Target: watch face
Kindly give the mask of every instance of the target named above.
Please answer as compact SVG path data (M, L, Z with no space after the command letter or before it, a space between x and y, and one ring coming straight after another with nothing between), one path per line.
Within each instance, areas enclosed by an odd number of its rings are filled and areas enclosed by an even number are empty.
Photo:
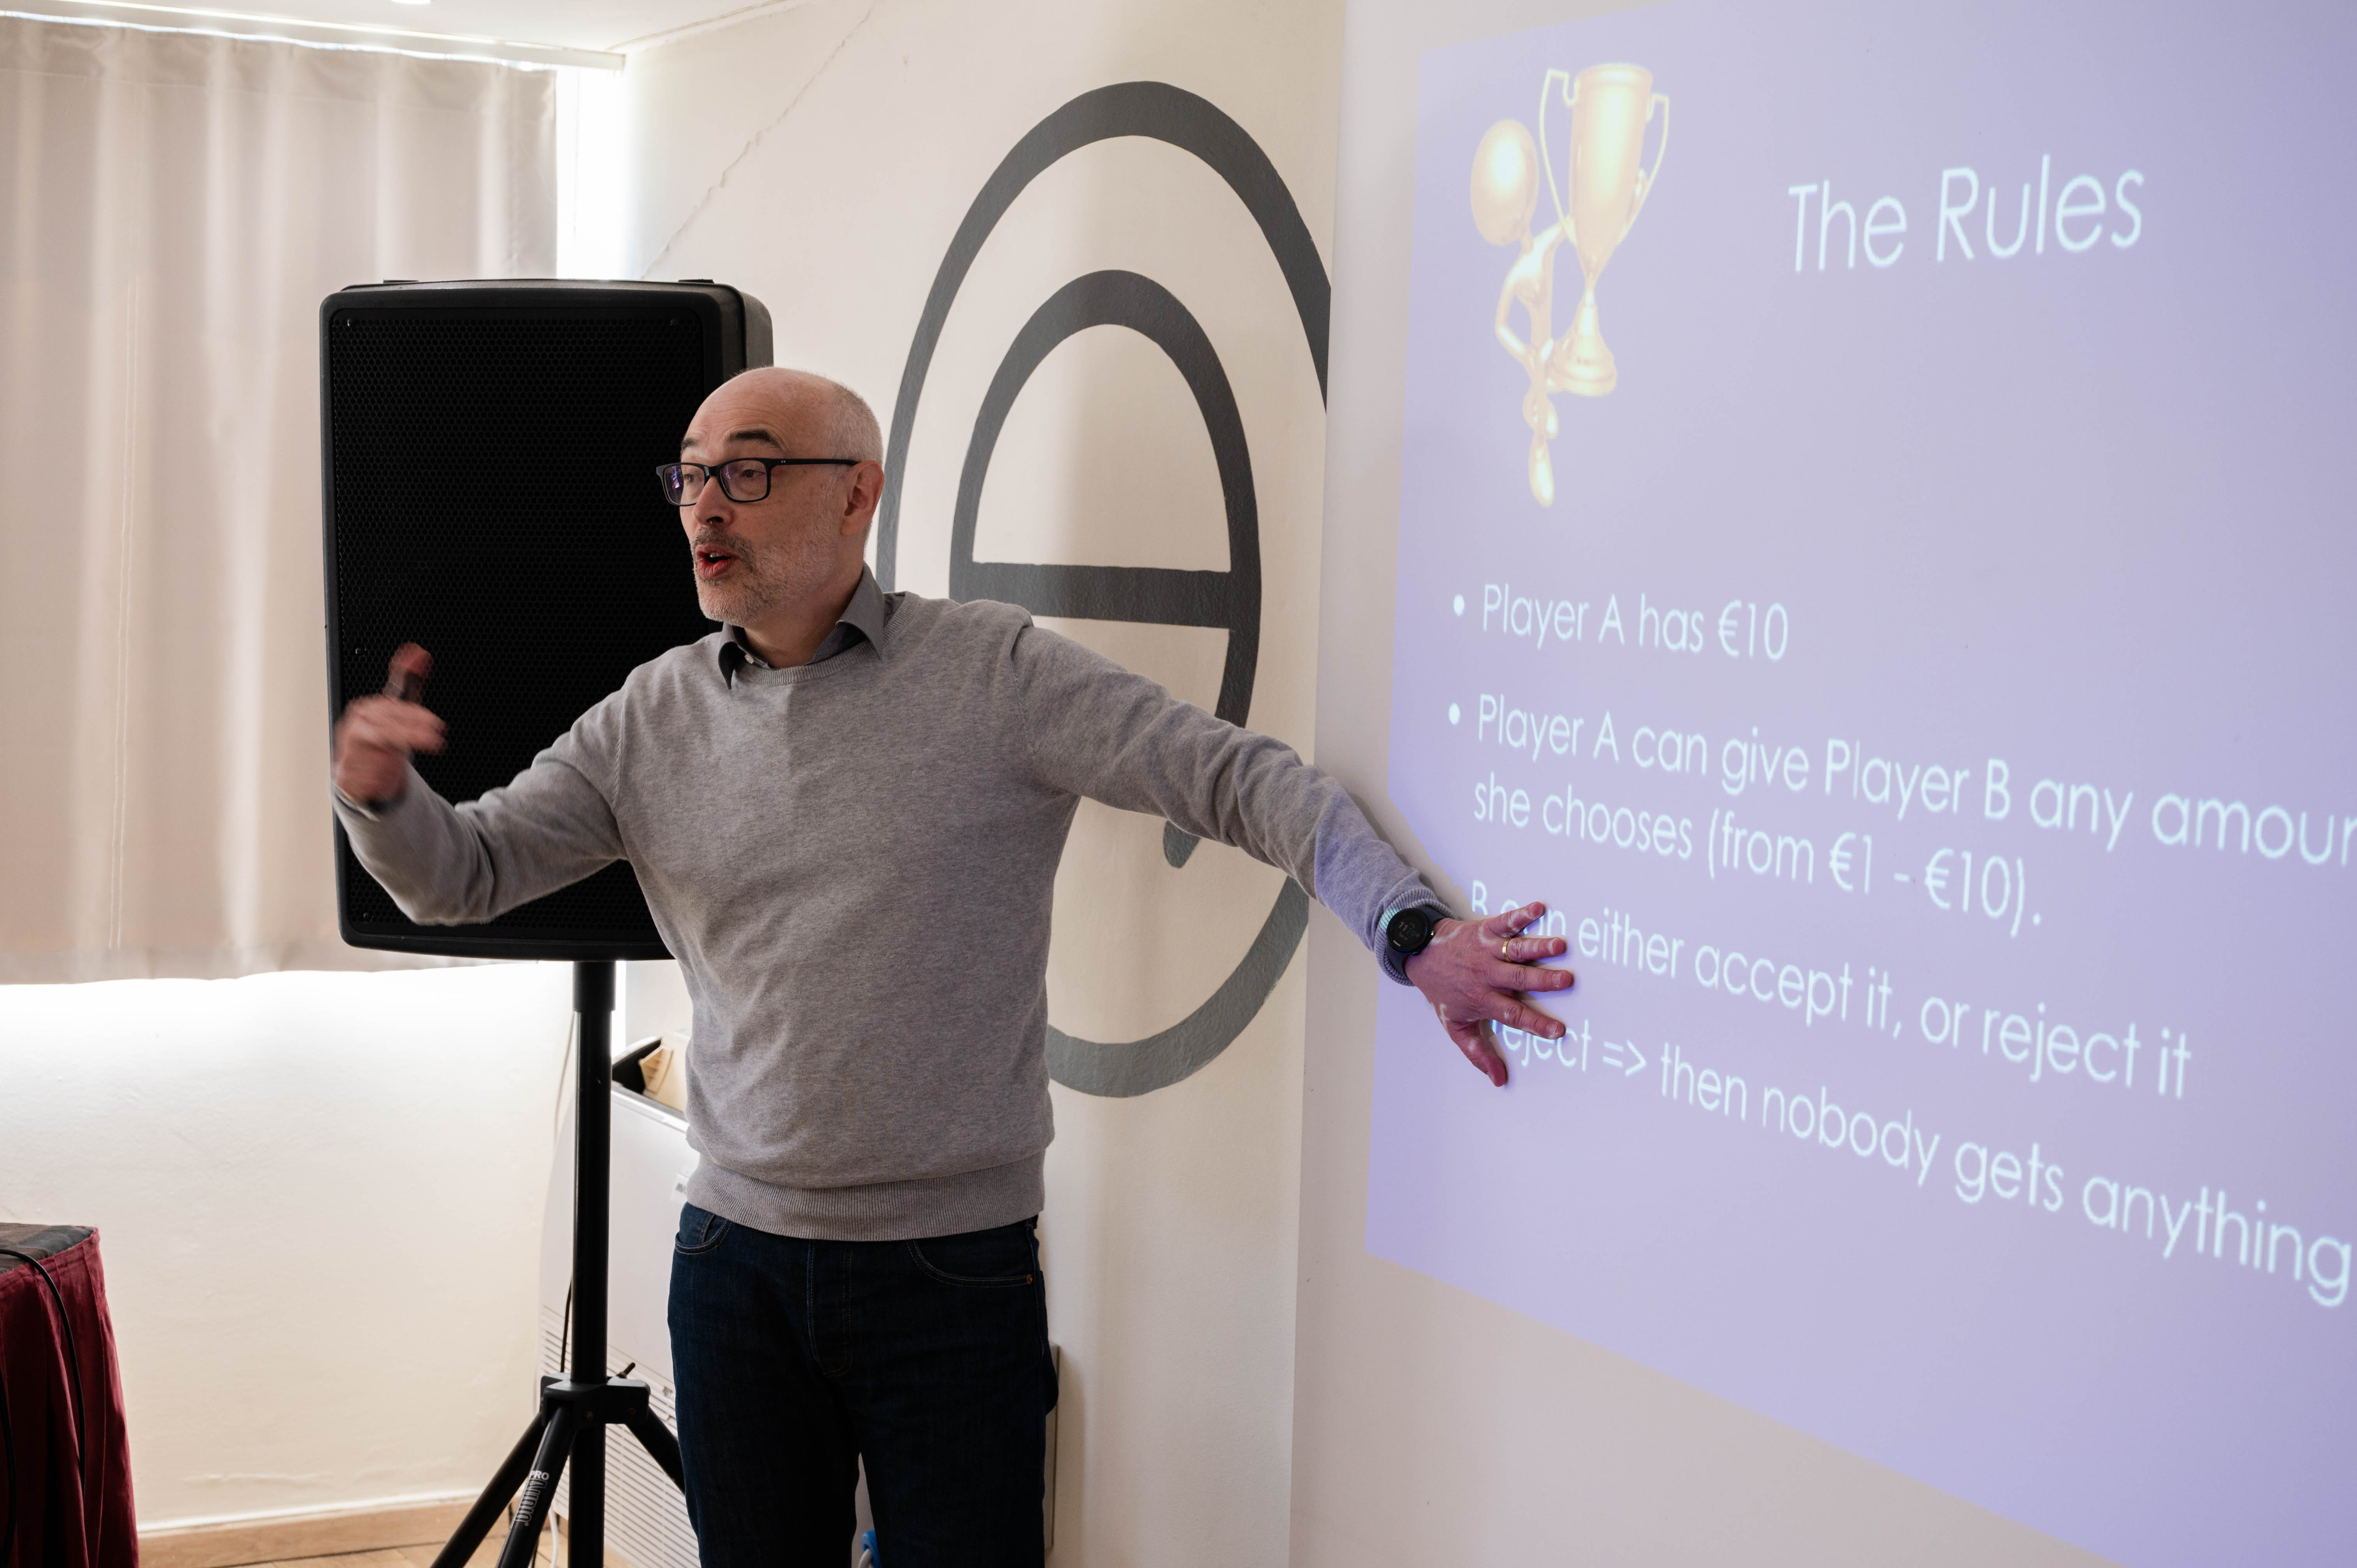
M1430 941L1434 925L1429 918L1420 910L1405 909L1394 916L1388 929L1388 942L1394 950L1412 956L1421 951Z

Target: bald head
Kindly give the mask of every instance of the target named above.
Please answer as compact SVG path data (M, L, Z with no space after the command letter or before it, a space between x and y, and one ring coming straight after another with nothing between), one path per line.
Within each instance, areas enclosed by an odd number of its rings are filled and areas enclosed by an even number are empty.
M883 454L880 427L866 401L845 385L813 372L782 367L759 367L738 372L707 397L689 432L682 454L692 456L689 447L733 440L770 445L781 455L839 457L880 463Z
M864 399L837 382L807 371L766 366L743 372L717 387L700 406L681 444L683 461L713 467L754 459L804 459L754 467L747 462L741 478L705 483L680 512L692 553L700 602L707 617L741 628L757 654L777 666L802 662L828 631L860 581L866 535L883 491L882 441L877 420Z

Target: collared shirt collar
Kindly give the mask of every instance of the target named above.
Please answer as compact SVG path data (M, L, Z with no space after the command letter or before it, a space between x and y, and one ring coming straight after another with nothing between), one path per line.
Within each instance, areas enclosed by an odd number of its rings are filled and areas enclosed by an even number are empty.
M818 664L849 649L862 638L882 657L886 618L883 593L871 570L864 568L858 583L839 618L813 654L810 663ZM742 627L727 625L716 654L723 676L733 682L737 671L748 665L759 669L770 668L748 648Z

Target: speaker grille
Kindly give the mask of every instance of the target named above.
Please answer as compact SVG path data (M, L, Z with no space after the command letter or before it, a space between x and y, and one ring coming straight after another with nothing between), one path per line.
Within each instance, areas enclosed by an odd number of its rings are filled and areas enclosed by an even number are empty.
M712 629L698 609L677 514L662 500L651 469L670 456L720 367L709 313L658 299L638 309L331 309L326 331L333 658L339 703L382 687L388 656L404 640L422 643L436 659L425 700L449 724L449 750L417 761L420 772L445 798L462 802L505 783L640 663ZM598 943L659 945L634 875L623 864L479 927L429 929L410 924L343 847L347 932L404 939L406 947L451 936ZM484 950L461 940L441 950Z

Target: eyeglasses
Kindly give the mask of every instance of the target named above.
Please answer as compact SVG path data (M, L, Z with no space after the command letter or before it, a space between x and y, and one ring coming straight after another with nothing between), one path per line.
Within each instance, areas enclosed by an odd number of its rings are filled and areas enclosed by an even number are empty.
M659 466L655 471L668 501L674 506L696 505L707 478L716 478L726 498L744 505L766 499L771 487L770 470L779 467L818 466L856 466L861 459L825 457L792 457L785 458L739 458L711 466L678 461Z

